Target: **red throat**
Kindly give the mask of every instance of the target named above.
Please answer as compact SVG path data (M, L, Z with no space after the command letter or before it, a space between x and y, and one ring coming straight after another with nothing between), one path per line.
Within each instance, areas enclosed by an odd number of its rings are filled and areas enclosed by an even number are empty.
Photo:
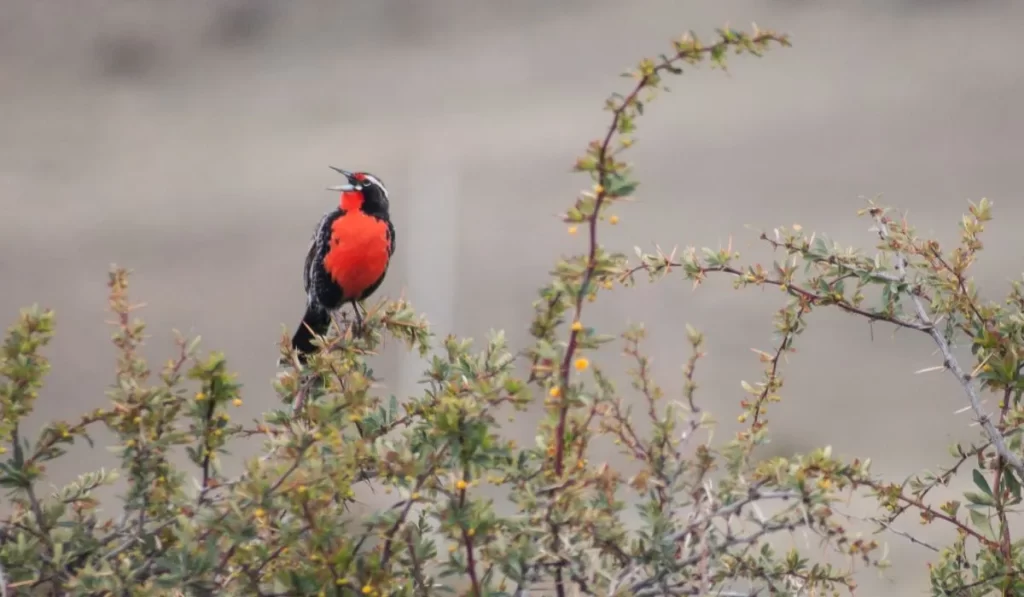
M340 200L340 208L346 212L357 211L360 209L364 201L364 198L362 192L353 190L354 191L346 191L342 192Z

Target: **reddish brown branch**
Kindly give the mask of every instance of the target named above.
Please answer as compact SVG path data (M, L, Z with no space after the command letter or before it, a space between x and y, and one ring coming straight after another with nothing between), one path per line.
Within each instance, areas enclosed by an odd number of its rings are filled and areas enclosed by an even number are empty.
M952 525L960 532L973 538L989 549L999 549L999 543L985 537L964 523L952 516L936 510L930 506L919 500L908 496L901 491L892 496L897 500L916 508L925 516L942 520ZM890 494L890 490L872 481L858 479L856 483L870 487L883 496Z
M844 300L834 300L783 280L762 278L757 280L756 284L765 284L782 288L790 295L802 299L812 306L833 305L848 313L858 315L872 321L879 321L914 330L927 332L931 327L879 313L870 312L855 306ZM709 273L724 273L741 278L746 277L747 273L729 266L715 266L711 267L701 267L698 276L702 277ZM622 276L623 280L640 271L651 271L648 265L638 265L625 272ZM682 267L683 264L676 262L667 262L666 267Z

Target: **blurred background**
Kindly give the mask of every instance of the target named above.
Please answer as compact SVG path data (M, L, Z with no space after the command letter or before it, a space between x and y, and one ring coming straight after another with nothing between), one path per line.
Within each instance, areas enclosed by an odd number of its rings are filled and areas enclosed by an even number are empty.
M631 156L642 182L637 203L621 206L619 226L602 231L606 244L617 249L735 244L750 259L767 256L755 240L760 229L797 223L849 245L872 246L869 222L854 215L869 195L906 209L921 232L950 242L967 199L992 198L998 211L976 276L996 296L1024 269L1017 223L1024 213L1024 170L1020 166L1024 69L1018 59L1024 5L1008 0L739 1L715 2L568 0L415 0L337 1L207 0L203 2L2 0L0 18L0 315L11 322L20 307L36 302L57 310L58 335L50 350L55 366L33 423L102 405L114 371L104 283L111 262L133 268L133 297L148 304L149 352L159 364L173 353L171 329L202 334L206 349L225 350L246 388L245 419L275 405L271 384L281 328L294 329L303 311L302 262L312 228L337 199L322 189L339 181L328 165L372 171L389 185L399 250L379 297L405 295L430 318L437 332L482 337L491 328L504 328L514 348L527 346L531 302L557 256L584 248L556 216L589 181L569 171L575 159L605 128L604 97L628 84L617 76L645 56L655 56L689 28L708 40L723 23L748 30L750 23L792 34L793 48L733 60L731 72L689 71L646 112ZM975 434L953 378L912 373L940 362L926 339L820 312L787 364L786 401L771 412L775 453L787 454L831 443L838 455L873 458L877 472L898 481L918 469L944 464L945 446ZM750 348L771 349L771 313L784 303L781 294L733 291L727 279L696 291L678 279L605 294L589 311L589 322L612 333L639 319L653 325L647 347L668 392L679 390L687 321L707 332L709 354L700 371L703 403L727 423L737 414L741 380L758 381L760 366ZM894 570L859 579L868 594L917 595L925 588L928 551L888 536ZM390 392L411 393L421 364L394 342L374 361ZM100 447L52 471L60 482L82 467L110 463ZM532 442L534 415L509 430L522 441ZM905 527L927 536L909 516Z

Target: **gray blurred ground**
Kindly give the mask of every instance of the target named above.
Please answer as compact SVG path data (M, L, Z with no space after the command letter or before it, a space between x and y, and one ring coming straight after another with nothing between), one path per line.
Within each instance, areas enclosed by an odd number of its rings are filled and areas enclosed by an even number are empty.
M668 49L668 41L688 28L707 35L726 22L745 28L751 21L792 34L795 47L733 61L732 73L689 72L647 112L632 157L643 180L640 202L620 209L622 224L604 234L612 247L725 244L730 234L750 258L764 254L754 240L757 229L796 222L850 244L871 244L866 221L854 217L862 196L883 193L888 201L907 208L922 232L950 240L967 198L991 197L999 210L978 275L994 294L1023 270L1018 222L1024 213L1024 169L1020 167L1024 73L1018 58L1024 6L1007 0L870 1L612 2L591 0L303 2L241 1L152 2L3 0L0 13L0 312L8 322L19 307L37 301L58 310L59 335L51 350L55 367L36 418L67 417L100 404L113 370L105 310L105 272L112 261L135 269L134 297L146 301L153 357L169 357L171 328L203 333L205 347L225 350L247 388L245 416L256 416L275 400L269 388L280 325L295 326L303 305L300 267L310 228L336 198L320 189L337 181L327 164L372 170L390 187L400 249L382 294L406 293L443 332L480 336L491 328L505 328L514 347L524 346L534 292L557 255L580 247L554 216L586 181L567 169L606 121L603 98L626 83L616 76L639 59ZM841 455L871 457L879 471L897 480L917 469L941 464L948 442L972 436L961 396L949 378L912 374L939 361L925 341L860 322L820 313L788 366L787 401L773 411L777 452L787 453L830 442ZM678 281L613 293L592 307L592 322L616 331L628 318L658 323L648 347L668 390L678 389L678 365L687 357L681 326L690 321L708 333L710 354L702 369L703 401L727 422L735 416L741 378L754 381L760 373L750 347L770 349L771 313L783 300L779 295L732 291L725 279L695 293ZM885 580L864 574L865 595L915 595L923 591L928 553L889 536L894 567ZM392 391L408 392L412 365L394 344L378 360ZM531 442L533 417L511 432ZM98 449L75 466L107 462Z

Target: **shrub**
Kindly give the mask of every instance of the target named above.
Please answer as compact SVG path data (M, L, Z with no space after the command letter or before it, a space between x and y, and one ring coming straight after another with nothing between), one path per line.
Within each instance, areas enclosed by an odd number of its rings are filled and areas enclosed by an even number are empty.
M532 346L513 352L499 331L477 348L469 339L432 337L425 319L407 302L381 300L369 308L362 336L340 320L304 368L282 336L281 353L289 363L274 384L283 405L250 426L231 422L228 410L241 401L241 390L222 353L201 354L197 339L177 338L178 355L156 375L140 354L145 324L133 318L126 270L114 267L108 279L119 359L109 407L46 425L31 442L22 427L50 368L43 351L55 332L53 311L27 308L8 331L0 362L0 481L10 496L11 512L0 521L2 595L432 595L806 595L855 590L854 566L885 566L878 542L853 534L833 504L852 495L871 495L880 507L874 523L907 537L891 525L907 511L957 529L956 540L938 551L929 573L934 595L1022 594L1019 548L1007 521L1021 494L1021 374L1024 294L1016 284L1004 304L982 302L968 275L992 206L983 200L964 215L959 246L946 251L873 202L861 214L874 219L880 243L872 253L847 249L793 227L760 236L784 257L770 266L744 265L732 248L643 253L634 259L604 250L598 237L609 208L628 199L638 184L621 155L630 146L636 121L668 75L705 61L724 69L727 53L760 54L772 44L788 46L786 37L767 31L720 30L713 44L688 35L675 42L672 55L642 61L631 73L632 91L608 98L611 125L575 164L593 183L563 214L569 227L583 229L583 253L559 261L535 304ZM758 461L752 453L768 439L767 409L780 399L781 364L815 309L832 309L930 336L982 424L978 443L955 447L952 467L895 485L876 478L867 461L842 462L827 449ZM742 431L724 441L711 441L714 422L695 392L704 336L690 325L684 335L691 348L682 396L667 397L650 374L641 326L614 337L587 324L586 305L615 284L630 287L645 273L651 281L680 275L696 284L715 274L734 277L736 287L776 287L789 299L775 317L778 344L759 355L765 371L760 383L742 383L749 397L741 403ZM89 471L50 496L40 492L47 465L100 424L115 434L118 471ZM369 359L389 337L430 358L420 394L402 401L380 395ZM501 436L499 419L532 406L545 409L533 446L518 446ZM776 540L796 531L815 536L845 563L841 566L776 547ZM630 367L630 389L617 388L592 351L617 340ZM232 443L257 435L265 446L238 476L228 477L219 466ZM358 519L346 508L358 483L371 483L395 502ZM928 493L968 467L978 488L957 501L932 504ZM632 476L588 459L591 447L609 440L638 465ZM95 491L121 476L128 482L120 516L102 517ZM994 392L1000 397L997 413L985 413L981 397ZM960 364L952 347L969 343L971 364ZM641 517L632 529L622 517L632 507ZM183 448L193 468L171 462ZM485 489L505 497L503 506L485 497Z

